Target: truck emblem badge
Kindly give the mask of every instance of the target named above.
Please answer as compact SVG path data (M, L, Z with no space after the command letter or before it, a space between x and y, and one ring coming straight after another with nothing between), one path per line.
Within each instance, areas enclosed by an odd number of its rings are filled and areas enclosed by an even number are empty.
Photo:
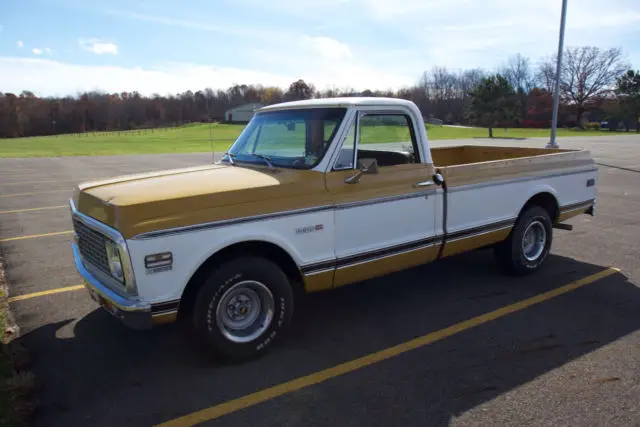
M323 224L315 224L317 225L312 225L301 227L296 229L296 234L304 234L323 230L324 227Z

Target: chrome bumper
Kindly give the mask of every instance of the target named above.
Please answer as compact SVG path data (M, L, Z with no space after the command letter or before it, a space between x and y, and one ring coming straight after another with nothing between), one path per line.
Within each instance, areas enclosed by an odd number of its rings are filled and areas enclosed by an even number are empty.
M82 260L77 244L74 242L72 245L73 254L76 268L84 279L84 284L93 300L100 304L103 308L120 320L126 325L134 329L150 329L153 323L151 305L132 299L122 296L101 283L99 280L86 269Z

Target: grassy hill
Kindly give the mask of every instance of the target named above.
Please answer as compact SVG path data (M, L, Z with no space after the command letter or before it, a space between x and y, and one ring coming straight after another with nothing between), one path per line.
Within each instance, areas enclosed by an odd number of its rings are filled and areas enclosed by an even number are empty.
M192 124L179 127L137 131L94 132L94 133L8 139L0 139L0 157L43 157L47 156L112 155L167 153L211 152L210 131L213 138L215 151L224 151L230 146L243 129L244 125L220 124ZM461 128L441 126L429 126L428 135L431 140L454 139L487 138L488 133L486 128ZM494 129L494 137L513 138L549 137L550 129ZM611 135L611 132L562 130L558 129L558 136L584 136Z

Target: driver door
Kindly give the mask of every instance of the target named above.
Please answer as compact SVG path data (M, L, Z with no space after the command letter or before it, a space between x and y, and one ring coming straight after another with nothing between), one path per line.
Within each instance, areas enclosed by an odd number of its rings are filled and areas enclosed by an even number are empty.
M334 279L334 286L340 286L432 261L437 253L435 230L436 186L432 181L432 166L421 162L412 121L408 112L394 112L359 113L353 120L335 163L326 176L326 185L334 204L335 242L336 269ZM369 163L375 159L377 163L377 172L370 168L369 173L361 173L356 167L359 163ZM415 155L400 153L410 146Z

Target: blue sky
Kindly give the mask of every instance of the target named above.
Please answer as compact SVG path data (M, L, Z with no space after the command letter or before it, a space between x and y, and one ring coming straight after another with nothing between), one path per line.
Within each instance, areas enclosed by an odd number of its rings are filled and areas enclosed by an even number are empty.
M182 2L163 0L1 0L0 5L0 91L13 92L29 89L40 95L65 95L93 89L114 92L137 90L145 94L227 87L235 83L257 83L284 87L301 77L319 87L393 89L415 83L425 71L436 65L454 70L475 67L494 69L516 52L530 57L534 66L541 57L556 52L561 0L306 0L186 0ZM566 39L567 46L592 45L604 48L619 47L636 69L640 67L640 3L636 0L569 0Z

